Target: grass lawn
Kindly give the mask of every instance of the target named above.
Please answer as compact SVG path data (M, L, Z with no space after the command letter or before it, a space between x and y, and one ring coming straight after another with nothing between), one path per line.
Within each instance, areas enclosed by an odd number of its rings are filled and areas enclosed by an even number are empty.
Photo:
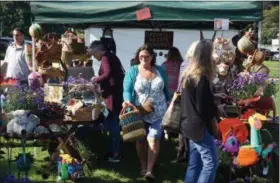
M122 158L120 164L111 164L106 161L102 158L104 154L103 153L107 151L106 143L107 145L107 138L102 135L98 133L96 134L89 134L89 138L92 138L90 150L97 154L101 157L100 163L98 166L96 162L93 163L94 170L89 171L85 168L87 179L80 182L91 183L91 182L98 183L142 183L146 182L144 178L140 175L140 167L136 152L134 143L128 143L122 144ZM157 178L156 182L163 183L183 183L184 175L185 175L186 165L182 164L176 164L171 162L176 156L176 143L173 141L163 141L158 161L154 172ZM48 155L47 151L41 152L41 148L37 146L36 151L36 159L29 174L32 180L38 182L55 182L56 177L55 173L46 180L42 179L41 175L37 174L36 171L45 164L44 157L47 157ZM0 160L0 176L2 177L7 174L8 170L8 166L7 159ZM16 154L22 150L20 148L13 148L13 156L18 155ZM12 166L13 173L17 173L15 164L13 161ZM31 147L26 149L33 154L35 152L33 147Z
M270 70L270 77L275 78L279 78L279 61L265 61L264 63ZM274 96L275 104L276 102L277 115L279 115L280 114L279 109L280 102L279 97L279 90L276 96Z
M93 168L91 171L85 167L86 179L78 182L85 183L144 183L146 182L142 176L140 176L140 167L136 152L134 143L122 143L122 158L120 164L111 164L101 158L107 150L108 140L107 136L97 132L95 133L89 133L86 138L89 139L89 146L86 150L100 156L100 161L99 165L95 160L92 164ZM177 143L173 140L164 140L161 144L161 149L157 163L154 172L157 178L156 183L183 183L186 168L186 164L178 164L171 162L176 156L176 147ZM33 155L36 154L36 159L29 174L30 178L37 183L50 183L55 182L57 173L55 171L50 175L48 179L43 179L40 174L37 173L37 170L42 169L42 165L46 165L44 158L48 156L47 151L41 151L40 147L35 148L29 147L26 152L31 152ZM8 166L7 159L2 159L0 162L0 178L8 174ZM278 143L278 130L274 127L269 130L275 138L274 140ZM13 158L22 150L19 148L13 148ZM17 169L14 161L12 164L12 172L16 174ZM227 183L222 181L215 181L218 183ZM79 152L83 152L82 148ZM220 176L221 172L217 174Z
M270 69L270 77L275 78L279 78L279 62L277 61L265 61L264 64L265 65Z

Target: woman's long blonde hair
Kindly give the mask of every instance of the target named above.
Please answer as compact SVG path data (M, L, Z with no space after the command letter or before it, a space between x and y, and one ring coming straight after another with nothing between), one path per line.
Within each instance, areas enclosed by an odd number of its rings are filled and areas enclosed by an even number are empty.
M195 84L197 85L201 76L204 75L210 80L208 81L212 81L214 73L214 68L212 62L212 42L205 40L200 40L196 45L192 56L190 59L190 63L185 69L182 76L182 86L185 87L186 83L186 81L190 80L194 80Z

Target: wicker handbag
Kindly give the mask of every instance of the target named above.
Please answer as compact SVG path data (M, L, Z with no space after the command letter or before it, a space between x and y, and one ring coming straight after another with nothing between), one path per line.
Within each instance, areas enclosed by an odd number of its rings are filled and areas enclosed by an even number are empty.
M144 123L141 118L141 114L137 109L136 107L132 105L128 105L128 106L122 109L120 113L119 120L120 118L120 124L122 127L123 137L123 141L135 141L146 136L145 124ZM132 110L128 112L125 111L129 108L133 109Z

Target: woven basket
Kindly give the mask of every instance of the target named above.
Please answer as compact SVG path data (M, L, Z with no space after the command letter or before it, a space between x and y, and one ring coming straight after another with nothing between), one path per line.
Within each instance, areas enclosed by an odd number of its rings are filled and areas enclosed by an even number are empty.
M36 52L36 57L37 65L39 66L46 61L50 61L59 60L61 59L62 50L62 46L58 43L59 42L54 40L50 42L49 42L41 40L39 42L40 46L38 50Z
M84 107L83 107L79 109L74 113L76 114L66 114L64 118L70 121L94 121L99 119L100 115L103 111L104 110L104 106L100 104L93 104L95 105Z
M41 66L38 69L38 71L40 74L45 76L48 77L52 78L53 77L63 77L65 74L65 72L61 70L59 69L61 68L55 68L51 66L46 68L45 68Z
M244 36L238 41L237 46L240 52L246 55L248 54L251 55L253 54L255 50L255 46L253 42L246 36Z
M67 115L67 118L72 121L92 121L92 111L94 108L94 106L86 106L88 107L83 107L77 110L73 116L73 114Z
M253 63L259 65L261 65L263 62L265 58L265 52L263 52L259 50L255 50L253 57Z
M128 106L122 109L120 113L119 120L120 118L120 123L122 127L123 137L123 141L135 141L146 136L146 134L145 125L141 118L141 114L137 109L136 107L132 105L128 105ZM127 112L125 111L129 108L133 109L131 110L133 111Z

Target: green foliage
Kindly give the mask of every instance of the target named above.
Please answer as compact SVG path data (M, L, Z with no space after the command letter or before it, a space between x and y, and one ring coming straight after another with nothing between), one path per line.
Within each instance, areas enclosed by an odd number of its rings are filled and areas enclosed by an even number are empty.
M24 30L26 37L29 37L28 31L29 27L31 24L31 20L32 16L30 7L29 2L25 1L4 1L0 2L0 21L2 25L2 35L5 36L11 36L11 31L15 28L21 28Z
M264 10L263 14L262 29L262 36L261 34L262 40L260 41L264 44L271 44L271 39L272 39L276 38L277 34L278 32L279 34L279 6L276 6L268 10Z
M219 157L219 164L228 165L232 165L233 161L232 155L230 153L222 151L221 149L217 148L218 153Z
M44 96L44 91L42 90L33 91L28 89L26 86L26 88L24 87L17 86L9 90L8 95L7 95L4 103L3 106L4 111L8 113L9 112L17 110L29 110L32 112L37 112L39 109L39 111L43 108L44 104L43 102Z
M265 88L264 93L263 95L266 96L272 96L276 94L279 90L279 82L272 79L268 81Z

